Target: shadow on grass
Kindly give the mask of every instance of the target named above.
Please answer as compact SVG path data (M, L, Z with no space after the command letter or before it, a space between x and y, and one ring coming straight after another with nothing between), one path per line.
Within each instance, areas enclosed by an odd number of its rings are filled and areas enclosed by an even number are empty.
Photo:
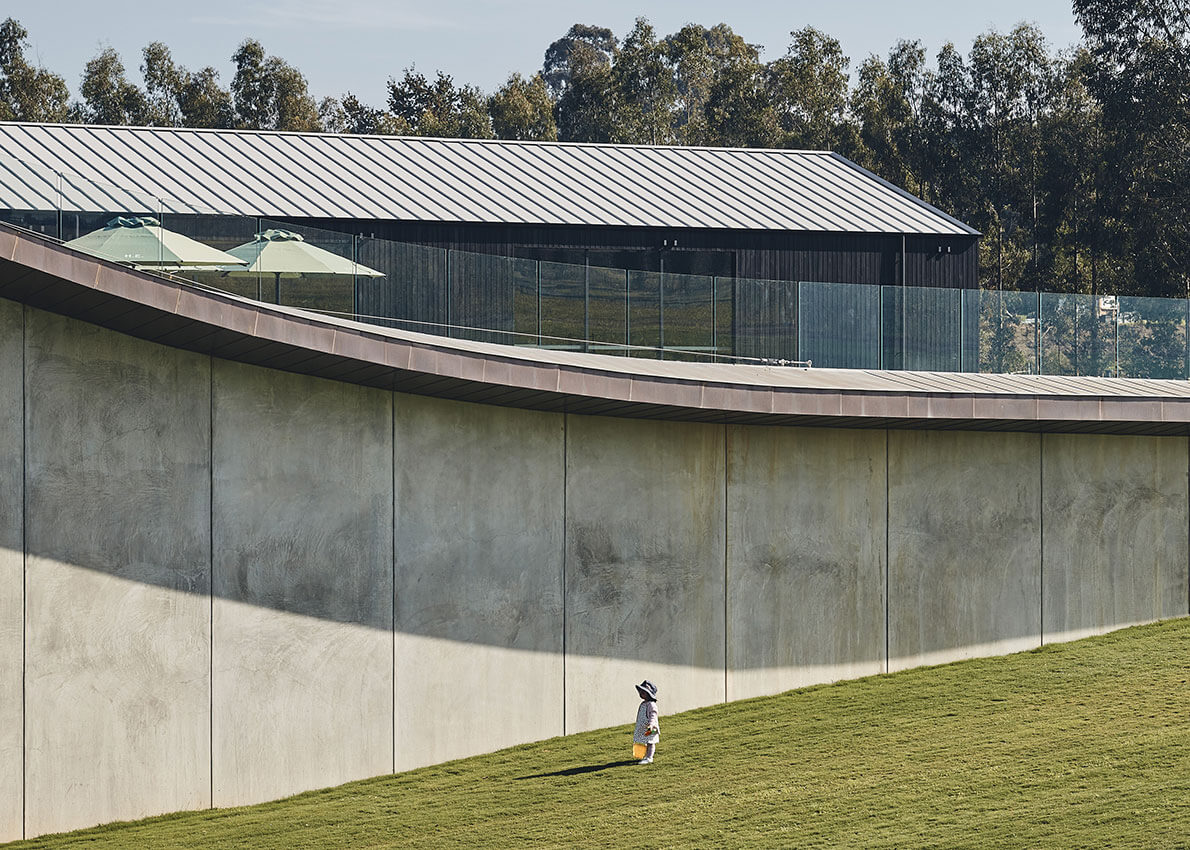
M570 768L553 772L518 777L514 779L521 780L578 775L602 771L613 768L637 764L637 760L621 760L595 765L589 765Z

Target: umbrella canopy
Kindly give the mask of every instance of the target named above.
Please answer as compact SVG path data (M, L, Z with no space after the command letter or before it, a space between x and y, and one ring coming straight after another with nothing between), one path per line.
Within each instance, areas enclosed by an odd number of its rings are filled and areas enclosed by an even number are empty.
M359 264L340 255L307 243L300 234L278 229L270 229L256 235L253 241L233 248L228 251L245 265L222 269L233 276L261 275L272 275L276 278L296 278L311 275L333 275L365 277L382 277L383 273Z
M229 265L241 266L246 262L236 256L223 252L178 233L162 228L158 220L150 217L121 217L110 220L103 228L65 243L66 246L108 259L131 264L136 267L163 270L225 268Z

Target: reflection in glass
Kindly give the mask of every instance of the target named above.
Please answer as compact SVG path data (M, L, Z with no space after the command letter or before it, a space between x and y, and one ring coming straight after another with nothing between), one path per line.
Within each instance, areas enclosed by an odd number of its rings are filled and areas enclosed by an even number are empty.
M677 274L668 272L663 275L664 297L664 321L665 359L689 360L696 362L710 362L714 349L714 326L713 279L708 276L689 274Z
M1113 374L1115 369L1116 299L1097 299L1087 295L1075 294L1041 293L1041 333L1039 353L1041 359L1038 370L1041 374L1077 376L1087 375L1100 376Z
M883 353L882 368L927 371L962 371L963 304L960 290L943 288L886 286L882 288L882 341Z
M740 278L734 281L735 294L734 305L734 355L750 358L794 360L798 358L798 284L791 282Z
M540 292L542 345L547 348L558 348L568 350L583 350L586 326L585 307L585 266L581 265L540 261Z
M871 285L804 282L799 285L799 360L811 360L815 367L880 369L880 286Z
M630 354L637 357L659 357L659 351L636 350L636 346L653 349L660 348L663 338L661 322L662 309L661 294L661 276L659 272L639 271L629 271L628 276L629 336L630 345L634 347Z
M590 266L588 270L587 318L587 337L590 341L589 350L595 352L622 355L626 354L627 332L627 298L628 272L624 269Z
M979 315L980 372L1002 374L1037 373L1038 318L1038 293L981 291Z
M1119 297L1118 302L1118 367L1120 377L1163 379L1182 379L1187 377L1187 302L1181 299L1173 299L1142 297Z

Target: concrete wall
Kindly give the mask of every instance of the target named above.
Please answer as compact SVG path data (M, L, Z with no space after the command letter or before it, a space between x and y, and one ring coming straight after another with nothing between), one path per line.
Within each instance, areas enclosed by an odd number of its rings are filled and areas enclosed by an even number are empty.
M23 606L24 602L23 511L23 306L0 299L0 696L0 843L22 837L23 803Z
M886 433L879 431L735 427L729 429L729 463L727 476L728 651L728 699L738 699L818 683L882 672L885 668L885 559Z
M1185 439L1091 435L1044 435L1043 440L1043 621L1045 642L1078 638L1130 623L1140 623L1187 613L1188 592L1188 505L1186 497L1188 457Z
M888 637L890 670L936 663L972 656L1019 651L1041 644L1041 605L1040 436L1031 434L921 431L890 431L888 453Z
M634 720L634 684L647 677L660 687L664 710L672 712L725 700L724 429L718 426L591 417L567 418L566 489L566 726L568 733Z
M564 429L563 416L400 395L396 407L396 648L396 770L402 770L488 750L563 734L562 584L564 483L563 478Z
M30 835L209 804L209 613L210 609L209 538L209 358L166 348L30 309L26 325L27 563L25 623L25 832Z
M212 691L214 806L269 800L310 788L392 771L392 651L392 394L363 387L216 361L213 385L213 547L214 573Z
M1187 438L778 428L661 422L541 413L408 396L251 367L176 351L0 300L0 689L0 731L0 837L12 838L174 809L245 803L584 729L630 723L637 704L631 685L647 677L659 683L664 712L890 669L1021 648L1188 612L1190 547Z

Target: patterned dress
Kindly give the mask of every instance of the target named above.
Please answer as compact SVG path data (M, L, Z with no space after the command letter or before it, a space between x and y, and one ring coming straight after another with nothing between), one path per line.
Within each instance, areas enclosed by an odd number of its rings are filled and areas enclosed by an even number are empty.
M653 701L644 700L638 709L638 713L633 736L634 743L649 744L656 744L659 740L659 725L657 703ZM652 735L647 734L650 728L655 730Z

